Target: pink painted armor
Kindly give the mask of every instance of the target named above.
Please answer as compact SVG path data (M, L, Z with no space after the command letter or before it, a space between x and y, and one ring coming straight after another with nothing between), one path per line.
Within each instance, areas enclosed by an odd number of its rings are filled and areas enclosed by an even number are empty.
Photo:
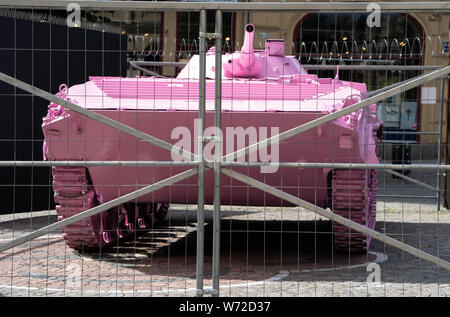
M277 127L282 132L355 103L367 97L366 84L331 78L320 78L306 72L295 57L285 55L285 44L283 40L267 40L265 50L253 50L254 25L247 25L245 40L241 51L223 55L222 108L222 131L229 127L255 128L257 132L262 128L268 128L268 135L258 136L260 140L271 136L271 128ZM199 56L195 54L176 78L141 77L131 78L109 77L91 77L88 82L68 88L62 85L59 95L83 107L97 112L174 144L179 140L173 139L172 130L176 127L186 127L192 135L191 150L195 149L195 120L198 116L199 92ZM322 207L330 207L333 211L371 228L375 226L377 174L374 170L338 170L311 168L281 168L273 173L261 173L260 168L235 168L235 170ZM63 160L98 161L172 161L171 153L51 103L42 127L45 136L44 159L55 161ZM381 124L372 105L286 140L279 145L279 162L379 163L376 153L377 134ZM62 219L189 169L185 167L90 166L73 168L53 167L53 183L58 214ZM197 175L183 181L63 229L64 237L70 246L77 249L96 249L110 245L129 236L138 228L147 228L161 221L167 212L170 203L197 204ZM282 202L278 199L222 175L221 204L279 206ZM333 224L335 249L361 250L369 247L370 239L338 224ZM206 127L212 124L214 115L214 48L206 56ZM205 203L213 203L213 171L205 172ZM223 144L228 144L225 132ZM253 157L247 155L245 162Z

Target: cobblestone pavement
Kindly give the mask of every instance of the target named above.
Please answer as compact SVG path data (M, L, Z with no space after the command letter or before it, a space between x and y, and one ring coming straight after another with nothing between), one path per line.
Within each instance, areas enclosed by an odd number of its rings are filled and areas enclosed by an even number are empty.
M266 208L260 207L222 206L223 219L221 225L221 296L450 296L450 272L375 240L371 243L370 253L353 254L332 252L331 222L300 208ZM142 234L120 246L94 254L80 254L67 247L58 231L0 254L0 296L195 296L196 206L172 205L168 217L162 225ZM449 261L450 257L450 211L443 209L437 211L433 200L381 198L377 205L377 230ZM39 212L0 216L0 244L57 220L54 211ZM211 287L211 278L212 207L207 205L205 236L205 287ZM384 187L382 181L385 176L380 176L380 191L391 194L404 181L393 179ZM372 261L380 264L380 282L367 282L372 272L366 265ZM429 195L414 185L403 185L411 190L421 191L421 195Z

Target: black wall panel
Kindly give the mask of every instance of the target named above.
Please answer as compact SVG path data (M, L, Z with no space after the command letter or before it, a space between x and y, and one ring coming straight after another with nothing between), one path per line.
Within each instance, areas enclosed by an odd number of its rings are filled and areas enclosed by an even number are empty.
M56 93L63 82L69 86L86 82L91 75L126 76L127 59L126 44L126 36L80 28L70 28L60 25L0 17L0 72L10 75L52 93ZM42 160L43 135L41 129L42 117L46 115L48 102L0 81L0 160ZM0 214L52 209L54 208L53 193L51 186L51 168L33 167L0 167Z

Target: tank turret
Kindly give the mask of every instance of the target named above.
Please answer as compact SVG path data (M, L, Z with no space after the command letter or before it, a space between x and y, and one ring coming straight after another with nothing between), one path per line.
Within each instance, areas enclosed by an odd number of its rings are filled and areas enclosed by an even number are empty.
M255 54L253 47L255 27L251 24L247 24L245 28L245 33L244 42L242 48L240 52L235 54L236 56L232 58L227 60L227 62L223 64L223 69L226 77L237 77L252 78L256 78L260 76L262 67L265 61L260 56Z
M222 60L223 69L222 76L225 80L233 78L240 79L277 80L284 78L297 77L300 75L308 75L295 56L285 56L285 41L282 39L267 39L265 46L265 50L255 50L253 45L254 41L255 26L251 24L245 25L245 33L244 42L241 50L231 54L229 53L223 55ZM194 55L183 69L177 76L178 79L198 79L200 58L199 60L199 55ZM213 47L206 53L206 77L210 79L215 79L215 48Z

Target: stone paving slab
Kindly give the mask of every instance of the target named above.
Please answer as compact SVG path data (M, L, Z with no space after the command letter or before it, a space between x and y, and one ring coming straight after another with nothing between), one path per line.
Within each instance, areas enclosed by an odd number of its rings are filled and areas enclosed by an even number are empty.
M222 206L221 241L221 296L450 296L450 272L375 240L371 243L370 253L349 254L332 252L331 222L302 208L272 207ZM92 254L79 254L66 246L59 232L52 233L0 254L0 296L195 296L196 205L171 205L168 217L160 228L140 234L135 241L129 241L117 248ZM450 262L450 211L443 209L437 212L435 202L421 199L382 199L377 202L377 230L446 260ZM4 242L56 221L57 217L54 211L38 212L0 216L0 243ZM205 251L205 287L211 287L212 206L206 206ZM401 188L406 187L419 193L422 190L395 178L382 185L385 176L380 176L380 193L402 193ZM370 261L380 264L380 282L368 282L367 265ZM433 173L422 179L433 185ZM426 189L419 195L429 195Z
M280 210L277 218L275 213L264 221L251 218L258 214L262 217L261 212L236 212L236 218L231 210L222 222L222 253L221 296L448 296L450 292L450 275L443 270L377 241L373 242L371 250L388 256L388 260L381 263L381 283L367 283L366 262L373 262L377 256L370 254L333 254L329 221L291 220L300 215L310 216L309 212L295 208L284 208L282 221ZM172 223L173 228L166 226L168 230L185 228L184 234L178 235L176 240L157 250L151 247L152 232L142 235L135 241L130 241L117 250L110 250L101 254L79 254L67 247L57 232L0 254L0 293L6 296L195 296L195 205L183 210L178 206L172 206L165 224ZM385 229L398 235L402 232L404 241L436 255L439 247L439 256L450 260L450 237L439 233L449 232L450 218L446 211L441 211L439 224L418 217L416 212L402 218L387 212L378 214L381 218L389 221L378 221L377 230ZM205 287L210 287L211 261L210 243L206 243ZM211 231L206 229L206 242L211 240ZM16 236L26 231L20 231L20 226L16 223ZM417 224L421 227L420 235L414 228ZM42 220L36 217L35 224ZM297 231L298 226L304 230Z

